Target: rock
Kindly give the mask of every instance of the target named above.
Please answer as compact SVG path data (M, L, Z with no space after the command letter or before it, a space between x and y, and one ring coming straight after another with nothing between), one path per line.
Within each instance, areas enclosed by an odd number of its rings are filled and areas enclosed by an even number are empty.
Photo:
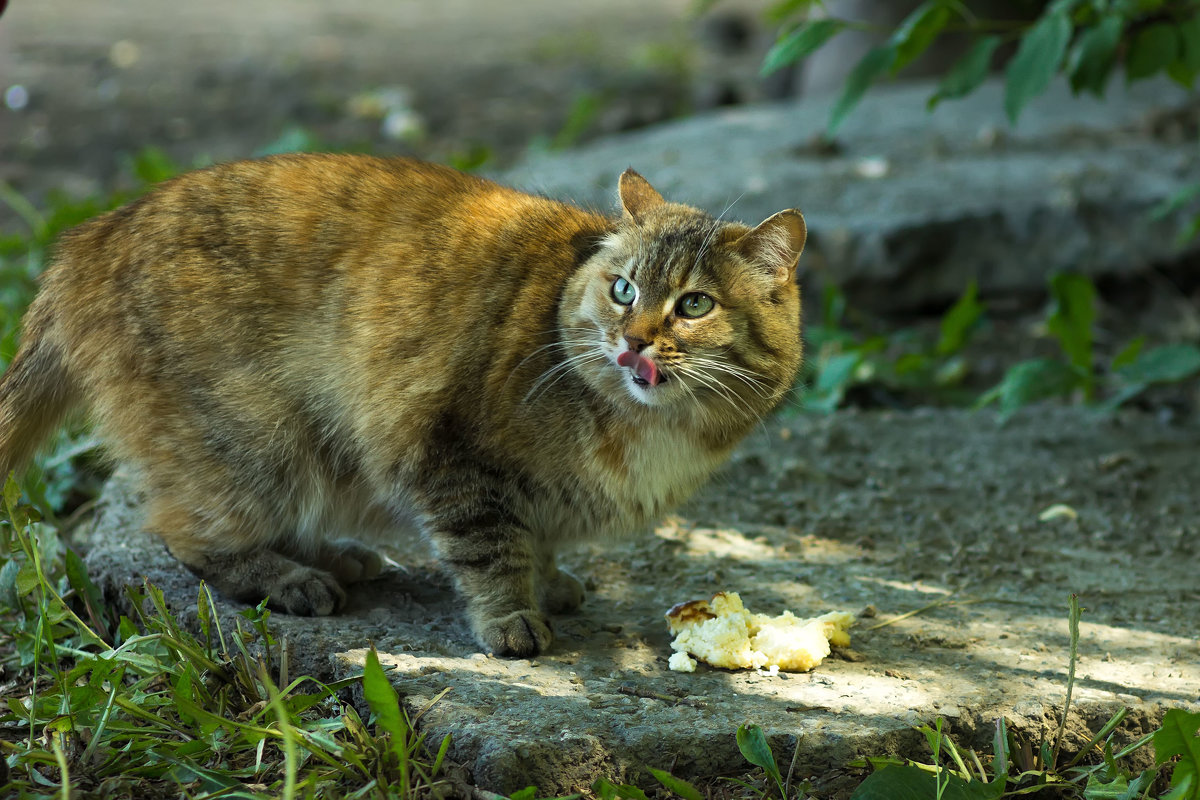
M1006 715L1015 734L1037 740L1061 715L1069 653L1067 595L1076 591L1084 608L1071 740L1082 744L1118 707L1129 705L1142 731L1172 705L1200 711L1200 666L1193 624L1200 614L1194 571L1199 549L1193 532L1200 512L1200 425L1164 427L1151 417L1130 413L1100 423L1087 411L1038 406L1018 414L1004 427L989 414L931 410L775 419L764 426L701 494L653 532L626 542L598 544L568 556L566 563L595 588L580 614L556 618L554 648L532 662L483 656L468 631L449 583L427 557L405 555L403 567L352 590L345 614L326 618L270 617L276 638L289 642L291 673L331 680L359 674L371 642L432 746L451 735L450 758L470 768L479 787L506 794L534 783L542 796L584 790L598 777L652 785L645 767L672 769L680 778L701 779L746 768L733 736L739 724L758 722L785 766L798 745L797 779L841 771L853 757L890 755L928 758L926 743L912 725L943 715L960 745L986 748L995 719ZM813 673L773 676L700 667L693 675L668 671L669 634L662 615L675 602L710 596L717 589L733 589L763 613L872 609L851 632L854 658L828 660ZM185 624L194 624L198 581L172 559L157 540L134 531L141 520L136 499L119 480L111 486L92 537L88 566L111 597L118 585L150 578ZM1053 502L1079 509L1077 525L1038 525L1036 513ZM862 471L868 462L885 489L819 477ZM1113 452L1129 454L1126 464L1098 470L1099 459ZM239 607L218 602L226 631ZM1136 480L1130 470L1149 468L1156 480ZM812 449L811 441L839 442L829 449ZM767 468L802 461L806 469ZM1137 738L1122 728L1118 743Z
M830 97L726 110L607 139L567 152L535 154L497 178L523 188L607 209L613 208L617 174L631 164L668 197L754 224L782 207L800 207L811 231L803 268L843 287L854 305L868 309L902 311L949 303L975 278L985 293L1043 293L1049 274L1072 269L1094 276L1129 276L1200 251L1200 239L1180 248L1175 241L1195 216L1186 209L1156 220L1150 211L1181 189L1200 182L1194 136L1170 134L1168 124L1190 95L1168 82L1139 83L1127 89L1114 80L1105 100L1072 97L1061 82L1028 106L1015 129L1003 118L1002 83L993 80L962 101L944 102L931 114L924 109L934 84L883 86L869 92L838 134L835 152L819 144L831 103Z

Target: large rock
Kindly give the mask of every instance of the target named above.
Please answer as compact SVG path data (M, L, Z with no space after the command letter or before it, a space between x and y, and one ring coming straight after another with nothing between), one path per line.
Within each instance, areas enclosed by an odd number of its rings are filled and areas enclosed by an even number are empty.
M1200 517L1200 426L1165 426L1133 413L1105 421L1073 409L1036 408L1000 427L992 415L961 412L858 413L770 420L696 499L652 533L626 542L600 543L567 558L592 589L582 613L555 620L558 639L549 653L532 661L498 659L478 651L461 618L461 605L435 564L403 545L403 565L354 590L346 613L321 620L273 615L276 634L290 642L292 673L331 679L357 674L372 641L431 742L452 735L451 758L470 767L479 786L504 793L535 783L543 796L586 788L598 776L645 783L647 765L699 780L745 767L734 740L735 728L748 721L762 725L785 766L797 752L797 777L837 778L850 759L867 755L929 756L914 724L942 716L960 743L984 748L1000 715L1025 741L1056 729L1066 691L1068 594L1077 592L1085 611L1067 750L1078 748L1121 706L1133 711L1116 736L1125 743L1149 729L1169 705L1200 710L1200 648L1194 634L1200 611L1197 522ZM753 610L811 615L838 608L861 614L849 655L827 661L812 673L772 675L701 668L694 675L668 672L669 640L662 615L672 603L737 589ZM185 621L195 619L196 579L171 559L159 542L135 531L141 511L119 483L109 492L87 561L108 589L149 577ZM1073 509L1044 520L1038 514L1057 503ZM229 630L236 606L220 603Z
M737 108L611 138L571 151L535 154L499 178L531 190L609 208L614 203L616 176L631 164L668 197L753 223L786 206L803 209L811 230L809 250L802 262L809 270L824 270L859 306L889 310L911 309L953 300L974 277L985 292L1042 292L1049 273L1073 269L1093 276L1130 275L1198 251L1200 240L1181 247L1175 242L1194 217L1186 209L1156 220L1151 210L1183 188L1200 183L1195 136L1195 110L1174 112L1188 105L1191 95L1167 82L1139 83L1128 89L1114 81L1105 100L1072 97L1061 82L1029 105L1014 129L1003 118L1003 86L994 80L961 101L944 102L931 114L924 109L934 85L921 83L873 89L843 125L833 154L817 144L830 112L829 96L779 105Z

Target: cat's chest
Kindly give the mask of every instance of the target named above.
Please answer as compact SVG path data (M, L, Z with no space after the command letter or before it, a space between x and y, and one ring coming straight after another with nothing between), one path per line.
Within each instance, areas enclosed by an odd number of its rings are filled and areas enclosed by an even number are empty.
M677 428L652 426L640 429L631 429L611 435L597 447L596 463L607 493L627 524L642 525L653 521L687 499L709 476L727 456L727 450L709 445L698 435Z

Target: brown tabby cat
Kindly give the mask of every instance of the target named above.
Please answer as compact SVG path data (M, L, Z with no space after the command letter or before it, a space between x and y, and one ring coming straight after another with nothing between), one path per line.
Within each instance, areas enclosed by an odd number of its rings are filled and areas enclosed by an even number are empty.
M799 296L793 273L807 233L799 211L784 210L752 229L667 201L632 169L619 178L622 219L612 219L430 164L346 155L290 155L214 167L173 179L139 200L66 233L24 322L23 343L0 384L0 466L5 474L24 460L68 410L86 405L117 460L134 468L149 499L148 523L184 565L234 599L270 602L296 615L330 615L345 599L342 585L377 575L381 559L347 534L386 530L400 513L415 514L467 601L470 623L480 643L498 654L529 656L543 651L553 639L546 614L575 609L584 598L580 582L555 566L555 548L578 539L612 536L650 523L690 494L790 389L800 363Z

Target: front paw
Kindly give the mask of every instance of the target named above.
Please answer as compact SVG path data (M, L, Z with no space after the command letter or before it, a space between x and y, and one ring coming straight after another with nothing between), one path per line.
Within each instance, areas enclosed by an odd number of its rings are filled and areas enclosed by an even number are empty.
M548 613L555 614L574 612L579 609L585 597L585 590L580 580L566 570L556 569L553 575L546 580L543 589L543 606Z
M504 616L480 620L475 626L476 636L484 647L499 656L518 657L532 657L544 652L554 639L547 618L539 612L531 610L521 610Z

